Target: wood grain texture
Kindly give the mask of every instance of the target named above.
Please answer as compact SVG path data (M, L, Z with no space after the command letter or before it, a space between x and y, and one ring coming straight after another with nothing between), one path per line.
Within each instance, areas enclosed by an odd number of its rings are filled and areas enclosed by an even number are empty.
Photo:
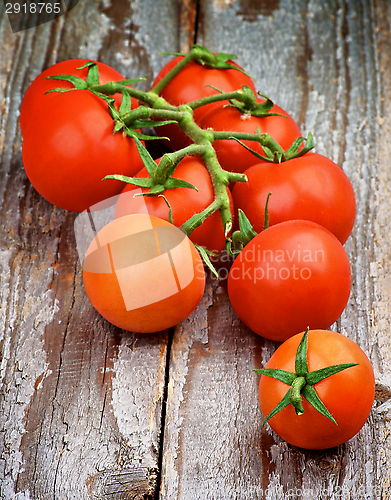
M390 302L391 171L389 165L391 150L391 4L386 0L188 0L184 2L141 0L81 0L69 13L47 24L14 34L0 2L0 312L0 498L6 500L66 500L149 498L165 500L330 499L385 499L391 497L391 393ZM317 452L303 451L286 444L266 425L264 429L257 399L258 376L251 371L264 365L278 345L251 333L235 316L229 304L224 279L219 282L209 276L204 299L191 317L173 330L155 335L138 335L117 330L96 314L85 296L74 234L75 214L65 212L44 201L30 185L23 171L18 119L21 100L29 84L44 68L63 59L83 57L104 61L129 78L146 77L139 87L146 89L168 58L160 52L187 51L194 40L212 50L237 54L239 63L256 79L257 90L268 95L296 119L305 135L311 130L316 140L316 151L335 160L351 179L357 196L357 220L352 234L345 246L352 266L353 286L348 306L333 328L353 339L364 349L374 366L377 388L375 404L367 423L357 436L338 448Z

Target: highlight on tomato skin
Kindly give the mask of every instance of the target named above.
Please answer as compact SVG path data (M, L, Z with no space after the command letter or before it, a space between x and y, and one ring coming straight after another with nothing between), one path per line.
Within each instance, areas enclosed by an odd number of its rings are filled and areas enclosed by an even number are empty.
M109 322L122 329L138 333L152 333L172 327L184 320L194 311L201 300L205 287L205 273L202 260L197 250L188 238L180 229L161 219L144 214L132 214L113 220L103 227L96 235L87 250L83 265L83 281L86 294L94 308Z
M373 368L365 352L350 338L331 330L309 330L307 357L309 373L334 365L350 363L357 364L339 372L313 385L317 395L335 420L336 424L318 411L302 396L303 413L298 416L291 403L269 419L267 424L283 439L289 443L300 448L318 450L330 448L340 445L354 437L366 423L373 405L375 393L375 382ZM262 413L266 417L286 394L289 389L287 384L265 375L261 375L259 386L259 401ZM295 372L295 362L296 352L304 334L302 332L290 338L279 346L265 366L268 369L276 369Z

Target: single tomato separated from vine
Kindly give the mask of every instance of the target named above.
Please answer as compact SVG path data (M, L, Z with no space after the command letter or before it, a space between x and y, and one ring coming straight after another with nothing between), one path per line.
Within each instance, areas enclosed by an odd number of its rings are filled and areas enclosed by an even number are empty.
M73 85L69 81L57 79L48 79L48 77L58 75L72 75L87 81L89 68L77 69L89 62L95 63L99 72L99 84L104 84L113 81L118 81L126 79L120 73L113 68L101 62L84 59L71 59L54 64L42 72L30 85L25 94L21 105L20 114L20 124L22 135L24 136L29 125L38 111L42 104L43 104L59 94L53 92L47 93L49 91L56 88L67 89L72 89ZM120 95L112 96L117 99L120 105ZM55 110L53 107L53 113L55 116ZM135 100L134 106L137 104Z
M237 256L231 268L228 279L228 296L234 310L243 323L256 333L266 338L281 342L302 331L307 327L325 329L331 326L339 317L345 308L349 298L351 285L351 271L348 257L340 241L325 228L311 221L292 220L269 227L253 238Z
M268 203L269 226L293 219L302 219L316 222L331 231L344 244L351 233L355 221L356 205L354 190L348 178L341 168L331 160L319 154L309 152L302 156L279 163L257 163L244 172L248 179L247 183L236 183L233 191L234 207L243 211L251 222L256 232L262 231L264 224L265 207L269 192L271 194Z
M327 330L308 330L307 341L306 361L297 364L296 359L299 346L303 341L304 334L300 333L292 337L279 346L263 369L254 370L262 374L259 384L259 402L263 414L274 431L290 444L307 449L324 449L334 447L346 442L358 433L365 423L370 413L374 401L375 385L373 369L368 358L362 349L352 340L336 332ZM291 388L296 384L300 388L298 402L298 412L290 400L292 395ZM317 407L321 407L318 397L327 410L326 416L311 405L311 396ZM282 400L286 401L281 410L270 416L273 411ZM333 374L322 379L328 366ZM341 371L333 370L336 365L341 365ZM276 374L273 370L288 372Z
M193 244L180 229L161 219L143 214L134 214L115 219L100 230L94 238L87 251L83 265L83 280L86 293L94 308L111 323L122 329L139 333L152 333L172 327L184 320L194 311L202 298L205 286L205 273L202 260Z

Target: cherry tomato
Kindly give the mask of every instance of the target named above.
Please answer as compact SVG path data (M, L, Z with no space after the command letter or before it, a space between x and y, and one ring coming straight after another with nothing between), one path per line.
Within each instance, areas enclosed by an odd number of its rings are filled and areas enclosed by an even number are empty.
M244 85L251 88L255 94L256 90L253 81L250 77L238 70L232 69L221 69L209 68L200 64L193 60L178 74L174 77L159 94L171 104L178 106L207 96L214 95L218 93L212 86L224 92L230 92L240 89ZM177 125L173 124L160 127L156 130L159 136L167 136L171 139L168 144L173 150L177 150L190 144L188 137L181 131ZM183 56L178 56L161 69L154 82L153 87L174 67L183 59ZM194 119L197 123L204 114L219 105L215 103L196 108L193 115ZM229 63L240 68L235 62L230 60Z
M256 164L245 171L248 183L236 183L233 192L233 196L235 207L243 210L257 232L261 231L264 225L265 207L268 193L272 193L268 203L269 226L292 219L301 219L315 221L329 230L344 244L351 232L355 221L356 207L354 190L348 178L341 168L331 160L321 155L314 153L308 153L300 157L277 164L264 162Z
M216 131L229 131L256 134L258 129L262 134L266 133L270 135L284 150L288 149L297 138L301 137L301 133L298 126L291 116L278 106L274 104L269 113L276 113L283 116L272 115L263 117L259 117L243 113L237 108L230 106L225 107L225 103L220 103L214 109L205 114L200 118L198 123L201 128L206 129L212 129ZM262 161L246 149L236 141L231 139L225 139L221 140L215 140L214 145L219 162L224 169L230 171L243 172L253 165ZM255 141L241 141L246 145L261 155L265 155L264 151L259 143Z
M20 113L20 123L22 135L26 132L28 125L32 120L42 104L56 96L56 93L45 93L53 88L74 88L70 82L63 80L53 80L47 79L47 77L62 74L68 74L76 76L86 81L88 71L88 67L81 70L76 69L90 61L85 59L74 59L64 61L57 63L43 71L30 85L26 92L22 102ZM99 83L104 84L113 81L118 81L126 79L118 71L103 63L95 61L90 62L96 62L99 72Z
M193 189L182 187L171 189L166 189L163 193L169 203L172 210L173 224L179 227L191 217L207 208L214 199L213 185L209 174L202 160L197 156L189 156L182 159L176 168L173 177L184 180L196 187L197 191ZM169 221L169 209L167 204L161 196L134 196L135 192L141 189L133 185L127 184L118 198L115 211L115 218L132 213L148 213ZM204 223L193 231L190 236L191 240L213 252L219 253L225 247L225 235L219 212L217 211L207 218ZM135 177L144 178L149 177L147 169L143 168ZM145 193L148 189L142 188L141 192ZM231 198L230 190L227 195Z
M358 364L336 373L313 385L315 391L334 419L336 423L320 413L302 396L302 402L304 413L297 415L291 403L267 421L275 432L286 441L298 447L309 449L324 449L337 446L347 441L357 434L365 423L370 413L374 399L375 385L373 369L366 355L360 347L350 339L336 332L327 330L309 330L308 336L307 363L310 372L337 364L354 363ZM286 394L290 386L280 381L262 374L259 385L259 401L262 412L266 417ZM298 333L279 346L265 367L295 372L295 354L304 333Z
M93 307L107 320L118 327L130 331L141 333L150 333L163 330L174 326L185 319L194 311L201 299L205 288L205 273L202 261L195 247L180 229L156 217L143 214L136 214L115 219L101 229L94 238L87 251L83 266L83 278L85 291Z
M116 195L122 190L123 184L115 180L101 180L107 175L112 174L135 175L143 166L134 141L121 133L113 133L114 124L105 101L87 90L77 90L59 94L43 104L26 131L23 146L23 160L26 174L37 191L48 201L61 208L72 211L81 212L100 202Z
M351 275L348 257L342 245L334 235L320 225L309 221L293 220L271 226L257 235L245 246L232 265L228 279L228 295L233 308L240 319L254 332L264 337L281 342L305 329L305 327L327 329L336 321L343 311L350 295Z

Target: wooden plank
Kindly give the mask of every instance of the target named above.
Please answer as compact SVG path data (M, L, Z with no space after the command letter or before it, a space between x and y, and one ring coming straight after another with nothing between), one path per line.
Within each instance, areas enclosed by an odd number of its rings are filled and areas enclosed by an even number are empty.
M390 447L391 356L389 344L391 289L389 283L390 184L389 159L390 155L391 67L390 6L388 0L268 0L160 1L158 9L152 0L98 2L84 0L65 16L40 27L13 34L0 2L0 200L1 323L0 408L0 497L5 499L104 498L218 499L349 498L386 499L390 494ZM197 31L197 42L212 50L238 54L239 62L255 77L258 90L269 95L298 121L304 133L314 132L317 151L334 159L350 176L358 198L357 223L346 247L352 264L353 286L348 308L334 327L359 343L373 362L377 384L376 402L368 422L357 436L344 446L321 452L306 452L288 445L262 424L257 398L258 377L251 370L265 365L277 345L256 335L243 326L230 308L224 282L209 278L204 300L192 316L171 332L147 336L124 333L108 324L94 312L84 294L73 228L76 216L49 205L30 187L22 167L18 112L23 94L31 80L50 64L67 58L88 57L107 62L128 77L146 76L145 89L168 58L158 53L189 49Z
M1 208L1 307L0 494L1 499L104 498L143 498L154 494L158 474L162 403L164 393L168 332L149 336L137 335L120 331L107 323L91 307L83 291L81 269L75 244L74 225L76 215L53 207L38 195L27 180L22 165L18 115L22 97L29 84L42 70L60 60L81 57L105 61L129 78L142 76L148 79L143 85L147 87L166 58L157 53L187 48L186 39L193 37L185 30L193 28L183 12L181 17L183 41L179 42L178 21L178 6L169 1L159 2L159 9L151 2L97 2L86 0L78 4L72 11L50 23L18 33L12 33L2 1L0 5L0 90L1 112L0 145L1 169L0 184Z
M338 448L317 452L302 451L286 444L267 427L262 431L256 396L258 378L251 374L251 369L265 364L278 345L258 338L239 323L228 304L225 288L211 282L204 302L187 326L181 326L176 330L170 356L170 372L164 447L161 499L202 499L287 498L387 498L390 494L390 468L385 466L390 455L389 426L391 385L389 375L391 352L389 345L390 318L389 255L389 159L390 47L390 10L387 1L290 1L264 2L226 1L202 2L197 42L212 50L237 54L241 65L256 79L257 88L272 98L298 121L304 134L311 130L315 137L317 152L330 157L344 169L352 181L358 200L356 225L346 247L352 266L353 283L351 297L342 318L332 327L358 342L372 361L377 381L377 394L373 410L366 425L355 438Z

